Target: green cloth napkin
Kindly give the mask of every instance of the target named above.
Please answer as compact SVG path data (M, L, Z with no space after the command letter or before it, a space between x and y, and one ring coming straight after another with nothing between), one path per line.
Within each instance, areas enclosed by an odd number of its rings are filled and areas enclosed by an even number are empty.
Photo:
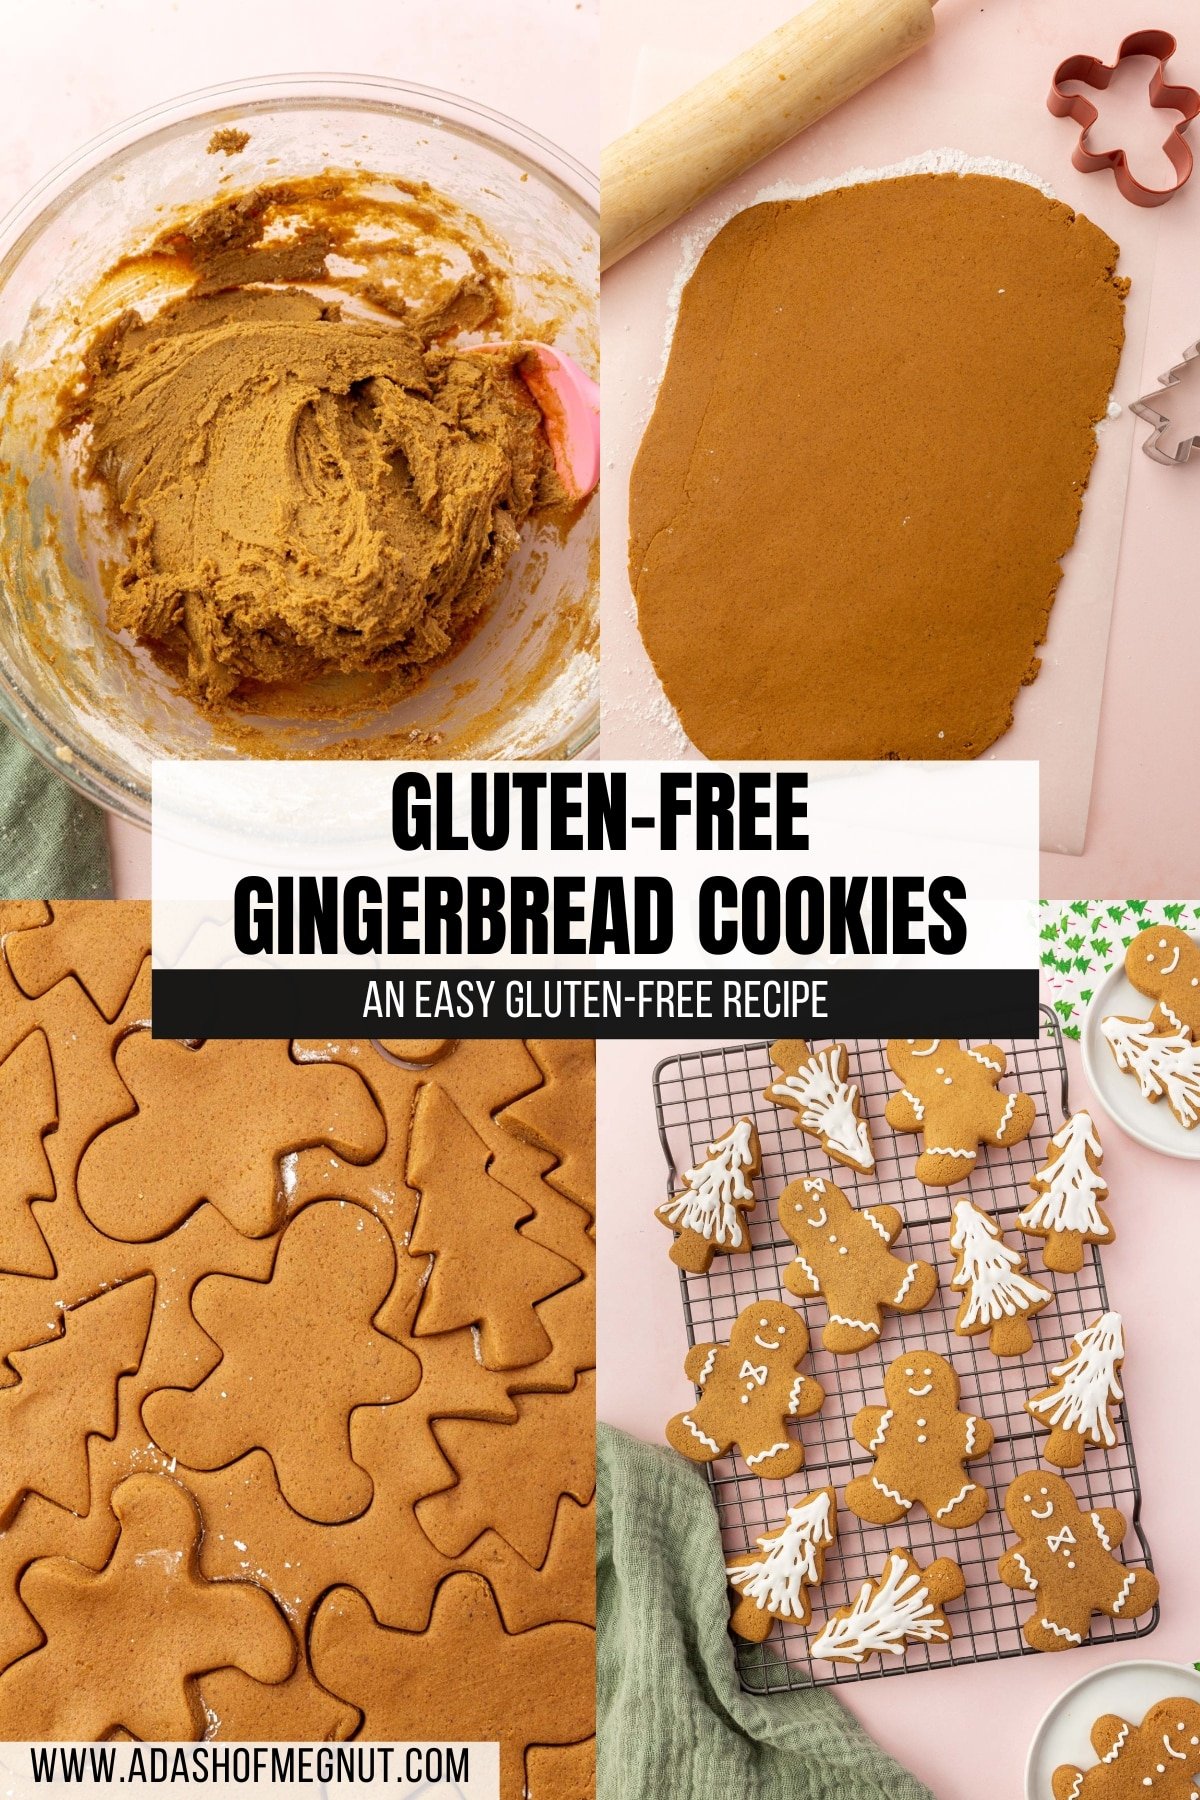
M0 899L103 899L112 897L111 872L103 812L77 796L67 783L37 759L16 737L0 726Z
M827 1688L757 1697L740 1689L728 1624L727 1588L715 1509L704 1476L670 1449L648 1446L603 1423L598 1428L598 1517L597 1532L599 1800L933 1800L928 1790L876 1746Z

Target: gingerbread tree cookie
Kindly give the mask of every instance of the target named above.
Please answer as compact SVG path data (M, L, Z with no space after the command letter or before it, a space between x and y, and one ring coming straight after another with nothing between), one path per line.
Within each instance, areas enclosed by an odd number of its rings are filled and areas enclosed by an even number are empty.
M97 1740L121 1729L142 1740L188 1741L204 1736L205 1722L195 1678L214 1669L235 1666L263 1684L282 1682L292 1672L296 1644L282 1614L265 1590L246 1581L209 1582L198 1571L201 1516L189 1491L165 1475L130 1476L113 1490L111 1503L121 1528L110 1562L97 1572L63 1556L34 1561L20 1578L20 1598L45 1634L42 1647L14 1662L0 1677L0 1735L8 1739Z
M1010 1146L1027 1138L1037 1115L1034 1100L1021 1092L1000 1092L998 1085L1008 1066L1004 1051L992 1044L971 1047L954 1040L925 1039L890 1039L885 1048L889 1064L903 1085L887 1102L885 1117L895 1131L922 1134L924 1144L915 1166L916 1178L928 1186L946 1186L965 1180L975 1168L981 1144Z
M217 1469L260 1446L270 1454L284 1498L298 1513L322 1523L335 1523L359 1515L371 1501L372 1481L350 1454L350 1420L355 1407L401 1402L417 1387L421 1366L410 1350L378 1331L373 1321L395 1278L395 1255L385 1226L362 1208L331 1201L314 1203L301 1211L282 1234L271 1276L266 1283L214 1274L199 1282L191 1297L194 1316L222 1352L216 1367L195 1390L161 1389L144 1400L143 1419L154 1440L189 1467Z
M822 1346L835 1355L859 1352L881 1337L883 1308L906 1314L918 1312L928 1304L939 1285L936 1268L922 1261L906 1262L889 1251L903 1227L898 1210L886 1204L857 1209L833 1182L819 1178L804 1178L786 1187L778 1202L779 1220L798 1252L783 1274L784 1287L801 1298L823 1295L830 1313L822 1333Z
M758 1551L735 1556L725 1565L728 1578L737 1595L730 1621L731 1631L750 1642L764 1642L775 1618L807 1626L812 1613L808 1589L823 1582L825 1553L837 1536L836 1490L826 1487L788 1508L784 1526L757 1538Z
M1017 1226L1027 1234L1046 1238L1043 1256L1047 1268L1064 1273L1076 1273L1083 1265L1085 1244L1111 1242L1116 1235L1100 1203L1109 1192L1099 1170L1103 1152L1090 1115L1083 1111L1072 1114L1051 1138L1047 1159L1029 1183L1037 1196L1018 1216Z
M750 1250L749 1236L744 1216L756 1203L753 1183L761 1168L761 1153L757 1131L751 1119L742 1117L725 1135L710 1143L706 1160L684 1172L684 1189L655 1210L657 1218L677 1234L669 1254L678 1267L693 1273L707 1272L717 1251L729 1254Z
M414 1112L407 1178L421 1195L408 1246L412 1256L431 1255L432 1267L413 1329L416 1338L474 1325L479 1329L481 1358L485 1367L500 1370L523 1367L541 1360L553 1347L535 1308L539 1302L579 1281L580 1269L540 1242L532 1205L491 1174L492 1153L473 1125L439 1084L423 1086Z
M910 1643L945 1643L953 1634L942 1608L965 1592L965 1582L961 1569L950 1559L938 1558L923 1571L907 1551L891 1550L879 1578L865 1581L852 1604L833 1612L809 1647L812 1657L859 1664L873 1654L902 1656Z
M1022 1355L1030 1349L1033 1339L1026 1320L1052 1302L1053 1294L1026 1274L1023 1254L1005 1244L1001 1226L964 1198L954 1208L950 1245L958 1264L950 1286L963 1295L954 1328L959 1335L969 1336L988 1331L990 1349L998 1356Z
M1094 1723L1089 1737L1099 1762L1085 1772L1069 1764L1058 1767L1052 1777L1053 1800L1160 1800L1200 1800L1200 1705L1192 1698L1176 1697L1157 1702L1136 1725L1114 1714L1104 1715Z
M1081 1644L1089 1633L1091 1617L1098 1612L1114 1617L1138 1618L1155 1606L1159 1590L1158 1579L1147 1569L1127 1569L1112 1552L1125 1539L1126 1518L1116 1509L1081 1510L1065 1478L1037 1468L1014 1479L1006 1493L1005 1512L1019 1540L1002 1554L998 1565L999 1578L1009 1587L1029 1592L1035 1599L1035 1612L1023 1627L1026 1640L1034 1650L1053 1652Z
M1051 1433L1045 1453L1047 1460L1064 1469L1078 1468L1083 1462L1087 1445L1109 1449L1117 1442L1111 1415L1112 1409L1124 1396L1118 1379L1125 1351L1121 1315L1107 1311L1074 1338L1070 1355L1052 1368L1053 1385L1027 1400L1026 1409L1038 1427Z
M809 1334L801 1316L786 1303L766 1300L753 1302L737 1316L728 1344L698 1344L689 1349L684 1372L702 1391L696 1405L667 1422L667 1442L692 1461L704 1463L726 1455L737 1444L748 1467L762 1478L783 1479L797 1472L805 1462L803 1445L787 1435L786 1420L804 1418L820 1410L825 1392L818 1382L798 1372L809 1347Z
M88 1442L91 1435L112 1439L117 1432L119 1377L138 1370L150 1326L155 1287L153 1277L145 1275L117 1286L64 1312L59 1334L9 1355L8 1361L18 1380L0 1390L0 1533L6 1528L26 1493L36 1493L76 1514L88 1514L90 1499Z
M848 1080L848 1047L839 1041L815 1053L803 1039L782 1039L771 1045L771 1058L782 1074L765 1088L765 1098L791 1111L797 1128L816 1137L832 1160L865 1173L873 1172L875 1161L869 1125L864 1113L859 1087Z
M1164 1098L1177 1121L1189 1131L1200 1121L1200 1044L1185 1030L1158 1031L1153 1021L1143 1021L1110 1015L1101 1021L1101 1031L1121 1071L1135 1076L1142 1097L1154 1104Z
M992 1428L985 1420L958 1410L959 1382L952 1365L938 1354L915 1349L894 1360L883 1381L887 1406L862 1408L851 1426L855 1440L875 1457L873 1472L849 1482L843 1498L857 1517L877 1525L890 1524L905 1516L916 1503L922 1505L936 1525L952 1531L976 1524L989 1505L987 1491L965 1474L965 1463L987 1454L995 1440Z
M1200 946L1185 932L1174 926L1151 926L1138 933L1130 942L1125 955L1125 974L1133 987L1156 1002L1152 1018L1159 1031L1185 1034L1200 1041Z

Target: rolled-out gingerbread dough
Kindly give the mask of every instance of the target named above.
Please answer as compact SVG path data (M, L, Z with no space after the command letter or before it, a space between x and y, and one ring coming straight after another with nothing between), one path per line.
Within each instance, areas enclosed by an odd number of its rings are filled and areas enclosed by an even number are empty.
M757 205L734 217L712 241L685 289L667 369L632 475L630 569L645 646L691 740L707 756L732 758L961 758L978 756L1010 727L1018 688L1034 679L1064 556L1071 546L1123 342L1125 281L1115 275L1118 247L1087 219L1023 182L983 175L917 174Z

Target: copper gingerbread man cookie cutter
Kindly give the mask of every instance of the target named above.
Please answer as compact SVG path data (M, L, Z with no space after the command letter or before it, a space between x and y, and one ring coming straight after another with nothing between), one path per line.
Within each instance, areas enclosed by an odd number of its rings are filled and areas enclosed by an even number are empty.
M1167 79L1167 67L1178 46L1175 38L1163 29L1143 29L1124 38L1112 65L1088 54L1074 54L1061 62L1055 72L1048 101L1049 110L1058 117L1071 117L1080 127L1080 136L1071 156L1075 167L1085 173L1111 169L1122 197L1142 207L1160 206L1179 192L1191 177L1194 157L1185 136L1191 121L1200 114L1200 91L1188 86L1171 84ZM1064 85L1078 83L1099 91L1107 90L1121 62L1137 56L1153 57L1156 65L1149 82L1149 103L1152 108L1178 112L1183 116L1165 139L1163 148L1175 171L1177 180L1167 188L1150 188L1134 177L1124 147L1095 152L1088 144L1088 133L1099 117L1097 106L1084 94L1064 92Z

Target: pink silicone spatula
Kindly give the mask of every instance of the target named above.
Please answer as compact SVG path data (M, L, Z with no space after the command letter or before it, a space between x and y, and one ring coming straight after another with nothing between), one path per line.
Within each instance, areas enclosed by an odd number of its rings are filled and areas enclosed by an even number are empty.
M600 468L600 397L598 384L564 353L539 343L529 342L523 345L523 355L516 367L540 409L558 476L570 499L581 502L598 484ZM483 345L474 347L481 353L501 349L501 345Z

